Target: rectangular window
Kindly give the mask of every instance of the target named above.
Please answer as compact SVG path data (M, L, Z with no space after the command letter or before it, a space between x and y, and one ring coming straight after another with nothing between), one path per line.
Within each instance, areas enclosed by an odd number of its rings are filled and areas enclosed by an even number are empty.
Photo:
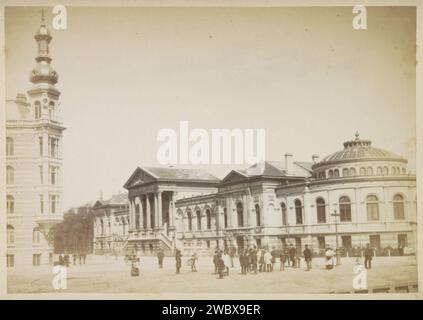
M41 254L33 254L33 266L40 266L41 262Z
M206 240L206 244L208 249L210 249L210 240Z
M323 236L319 236L318 238L317 236L318 244L319 249L324 249L326 248L325 237Z
M14 267L14 255L10 254L7 254L7 267Z
M39 166L40 176L40 184L43 184L43 179L44 181L43 176L43 165L41 165Z
M41 135L39 138L39 155L42 156L43 156L43 138Z
M41 193L39 196L40 200L40 213L43 214L44 212L44 197Z
M381 247L380 236L381 235L371 235L369 236L370 246L373 248L379 249Z
M54 214L55 213L56 213L58 198L58 196L56 195L50 195L50 213Z
M50 170L50 183L53 185L55 185L57 180L57 167L52 167L51 165Z

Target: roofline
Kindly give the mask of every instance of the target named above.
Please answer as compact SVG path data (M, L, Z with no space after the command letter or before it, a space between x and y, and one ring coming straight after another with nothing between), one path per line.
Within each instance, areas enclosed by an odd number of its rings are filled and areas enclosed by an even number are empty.
M408 160L403 158L358 158L358 159L338 160L324 162L324 160L316 164L312 165L312 170L314 170L321 167L331 165L345 163L361 162L370 161L375 161L384 162L393 161L397 162L408 163Z
M407 181L416 181L416 175L411 175L403 176L399 175L397 176L367 176L345 177L335 178L316 180L311 180L296 184L284 185L279 186L275 188L275 191L281 189L290 188L309 185L312 186L318 185L343 183L358 182L381 181L396 181L400 180Z

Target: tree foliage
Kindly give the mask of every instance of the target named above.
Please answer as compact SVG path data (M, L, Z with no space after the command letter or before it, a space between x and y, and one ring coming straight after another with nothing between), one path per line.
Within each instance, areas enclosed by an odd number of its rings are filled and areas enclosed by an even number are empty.
M82 206L84 207L73 208L64 213L64 220L60 223L54 226L54 249L55 253L86 254L93 252L93 223L94 219L92 209L90 206Z

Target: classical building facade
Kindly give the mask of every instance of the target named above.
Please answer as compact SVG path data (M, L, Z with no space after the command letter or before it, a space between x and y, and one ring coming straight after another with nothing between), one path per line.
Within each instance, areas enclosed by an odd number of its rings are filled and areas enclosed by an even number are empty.
M145 253L155 253L158 248L162 249L168 252L172 252L178 241L176 224L177 220L175 216L176 212L175 203L178 199L204 194L209 194L217 191L216 187L219 182L219 179L208 173L202 170L166 168L138 167L127 181L124 186L128 191L130 214L130 232L128 240L125 245L126 251L131 251L135 249L141 250Z
M291 244L300 249L307 244L316 252L322 252L327 246L338 247L351 254L352 248L363 247L368 243L376 249L404 247L406 253L413 253L416 247L416 223L417 219L416 176L407 171L407 160L389 151L371 146L371 141L360 139L357 133L355 139L345 142L343 149L328 156L319 161L317 156L313 156L312 162L294 162L290 153L280 162L265 161L243 170L232 170L221 182L205 174L201 187L195 182L181 179L166 185L159 182L159 177L153 170L163 170L169 175L178 175L181 169L138 169L126 184L131 202L131 241L141 244L144 251L154 253L156 246L178 247L188 254L194 252L208 254L219 248L234 246L238 251L253 245L279 248Z
M16 99L6 101L6 164L7 218L7 263L8 267L30 265L37 266L41 264L51 263L53 258L51 227L62 220L60 201L61 189L62 148L61 141L64 128L62 124L59 99L60 93L55 86L58 80L58 75L51 65L51 58L49 54L49 45L52 38L42 17L42 22L34 37L38 46L38 53L35 59L36 64L30 75L31 86L26 94L18 94Z
M101 200L96 201L92 209L94 217L94 254L103 254L107 253L114 254L123 254L123 247L127 240L129 235L129 225L130 221L129 214L129 201L126 193L120 193L113 196L108 200Z

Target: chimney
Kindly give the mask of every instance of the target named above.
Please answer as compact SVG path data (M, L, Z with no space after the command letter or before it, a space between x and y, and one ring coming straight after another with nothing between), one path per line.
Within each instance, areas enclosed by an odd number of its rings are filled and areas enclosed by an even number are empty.
M312 158L313 164L316 164L318 162L319 156L315 154L311 156L313 157Z
M287 153L284 155L285 159L285 171L288 175L291 172L292 168L292 159L293 155L289 153Z

